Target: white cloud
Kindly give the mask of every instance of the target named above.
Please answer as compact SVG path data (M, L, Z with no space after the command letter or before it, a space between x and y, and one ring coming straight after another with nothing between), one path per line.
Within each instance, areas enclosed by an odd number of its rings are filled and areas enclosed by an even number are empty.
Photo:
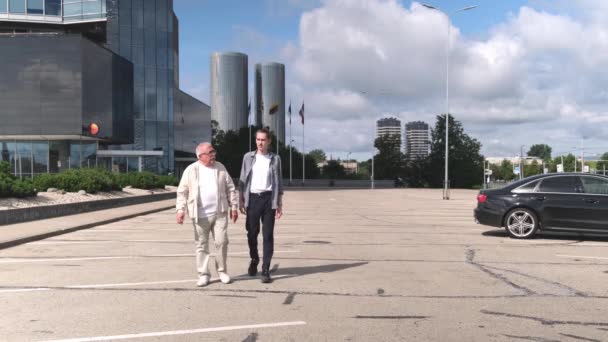
M522 144L549 143L556 152L576 146L583 136L601 152L608 149L605 139L608 129L603 127L608 120L608 21L604 20L608 12L608 5L602 2L581 0L550 8L522 7L505 21L496 25L482 39L463 36L457 27L451 26L450 55L450 111L462 122L469 133L481 141L485 155L516 155ZM383 113L393 113L404 122L423 119L433 126L437 114L445 112L445 72L446 16L415 3L406 9L399 1L327 0L319 7L301 15L299 42L289 42L282 50L282 56L286 58L291 84L287 92L306 100L310 120L307 120L307 145L338 153L369 150L375 120Z

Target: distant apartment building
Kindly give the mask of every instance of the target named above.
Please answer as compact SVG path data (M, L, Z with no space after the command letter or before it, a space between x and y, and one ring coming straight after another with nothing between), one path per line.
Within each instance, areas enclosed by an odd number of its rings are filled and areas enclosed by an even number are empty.
M430 133L429 126L427 123L420 121L413 121L415 122L410 122L405 125L405 151L409 160L424 159L430 154Z
M390 117L392 118L382 118L377 121L376 132L376 138L383 137L389 137L395 140L397 150L400 150L402 144L401 121L398 119Z

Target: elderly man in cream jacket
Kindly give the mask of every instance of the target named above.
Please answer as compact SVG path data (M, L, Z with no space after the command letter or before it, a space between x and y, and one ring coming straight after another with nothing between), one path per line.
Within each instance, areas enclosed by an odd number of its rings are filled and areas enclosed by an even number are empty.
M218 254L214 259L221 282L227 284L232 281L228 274L226 265L228 240L227 230L228 222L228 214L235 223L238 217L238 206L236 190L232 179L223 165L216 161L216 152L210 143L205 142L196 146L196 155L198 160L187 167L184 172L177 190L176 219L178 224L183 224L186 212L192 220L194 230L196 251L196 263L199 279L196 285L200 287L205 286L209 283L210 275L208 266L210 257L208 243L210 232L213 237Z

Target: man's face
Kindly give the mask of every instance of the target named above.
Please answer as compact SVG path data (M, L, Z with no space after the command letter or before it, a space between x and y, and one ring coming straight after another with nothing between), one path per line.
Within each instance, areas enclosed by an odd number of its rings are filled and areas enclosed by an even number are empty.
M267 136L267 134L261 132L257 132L259 133L256 133L256 142L257 150L262 153L266 153L268 150L269 145L270 147L270 140Z
M202 164L206 166L210 166L213 165L216 159L216 152L212 145L205 145L199 150L198 159Z

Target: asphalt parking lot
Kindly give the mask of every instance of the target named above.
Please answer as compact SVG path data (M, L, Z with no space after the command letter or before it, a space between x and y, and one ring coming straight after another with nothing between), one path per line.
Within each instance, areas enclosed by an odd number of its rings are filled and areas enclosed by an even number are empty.
M581 237L573 235L545 235L533 240L510 240L503 231L475 224L472 216L476 191L454 190L450 201L441 201L441 190L388 189L370 190L289 191L285 197L285 214L275 227L275 254L272 265L274 282L268 285L246 275L249 258L243 216L229 227L229 272L235 280L230 284L221 284L214 273L211 285L197 289L192 226L177 226L173 211L164 211L30 243L0 251L0 341L94 341L117 340L190 341L599 341L608 340L608 237Z

